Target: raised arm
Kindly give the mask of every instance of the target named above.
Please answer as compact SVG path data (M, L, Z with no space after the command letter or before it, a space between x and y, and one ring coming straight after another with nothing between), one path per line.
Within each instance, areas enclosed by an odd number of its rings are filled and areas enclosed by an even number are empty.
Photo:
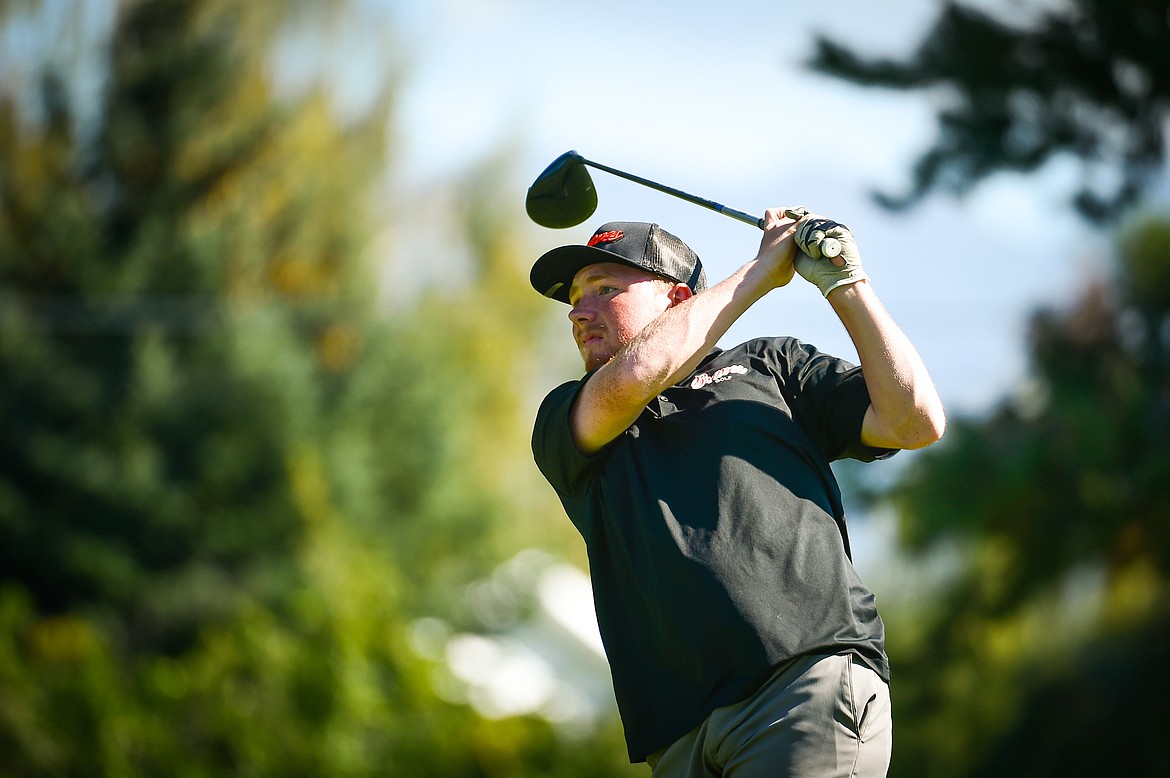
M739 317L770 290L788 283L794 275L793 221L784 219L780 210L771 211L758 255L722 282L695 296L685 285L664 286L660 295L633 301L641 319L614 356L597 369L581 390L570 418L575 444L585 453L595 452L617 437L634 422L651 399L689 374ZM598 309L611 310L632 300L618 295L647 295L646 289L633 289L601 280L592 283L575 283L571 295L573 328L587 334Z
M924 364L916 350L885 309L868 281L861 281L832 291L827 298L847 329L857 350L872 403L864 416L861 438L863 444L876 447L911 449L922 448L940 439L945 429L945 415L943 405Z
M859 253L853 236L844 226L811 214L797 226L797 242L803 249L814 230L840 240L841 255L832 260L817 256L816 248L798 254L794 263L798 272L822 291L843 323L857 350L871 401L863 422L860 442L873 447L910 449L922 448L940 439L945 429L945 412L940 398L919 354L879 300L861 266Z

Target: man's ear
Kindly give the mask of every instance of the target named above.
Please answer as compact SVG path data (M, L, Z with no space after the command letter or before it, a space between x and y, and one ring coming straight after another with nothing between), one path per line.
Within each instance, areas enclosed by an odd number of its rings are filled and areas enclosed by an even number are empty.
M668 294L671 307L672 307L694 296L693 292L688 285L681 283L675 283Z

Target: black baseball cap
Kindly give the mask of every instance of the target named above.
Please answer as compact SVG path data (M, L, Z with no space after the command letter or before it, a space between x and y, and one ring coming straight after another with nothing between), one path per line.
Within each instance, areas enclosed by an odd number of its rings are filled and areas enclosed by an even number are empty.
M598 228L586 245L567 245L550 250L541 256L531 268L530 281L534 289L543 295L567 304L570 287L577 272L588 265L606 262L616 262L636 267L688 285L695 294L706 289L706 280L700 259L683 241L655 224L638 222L609 222Z

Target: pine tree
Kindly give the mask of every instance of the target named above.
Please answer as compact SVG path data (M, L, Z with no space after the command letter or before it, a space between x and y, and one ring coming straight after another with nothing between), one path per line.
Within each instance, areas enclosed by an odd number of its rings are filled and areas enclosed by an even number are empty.
M492 208L491 171L470 183L458 220L473 260L454 287L421 292L389 316L379 308L371 241L381 219L374 196L385 164L389 92L367 116L341 121L321 89L278 100L268 76L268 54L291 6L218 0L137 0L120 4L109 52L110 74L100 118L93 127L80 127L66 73L50 69L34 88L43 121L29 123L11 96L0 100L0 734L0 773L23 776L252 775L582 776L626 771L613 726L594 739L565 743L537 716L485 721L466 704L441 697L445 667L411 648L412 620L424 615L467 620L463 588L526 544L572 536L530 462L525 402L534 364L524 346L543 308L524 282L515 235Z

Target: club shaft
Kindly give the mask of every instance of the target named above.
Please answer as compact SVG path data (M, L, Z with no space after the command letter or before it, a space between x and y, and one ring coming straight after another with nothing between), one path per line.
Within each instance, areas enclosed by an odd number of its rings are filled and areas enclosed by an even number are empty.
M581 157L580 161L584 164L686 201L709 209L734 219L763 229L763 219L758 217L695 195L673 188Z

